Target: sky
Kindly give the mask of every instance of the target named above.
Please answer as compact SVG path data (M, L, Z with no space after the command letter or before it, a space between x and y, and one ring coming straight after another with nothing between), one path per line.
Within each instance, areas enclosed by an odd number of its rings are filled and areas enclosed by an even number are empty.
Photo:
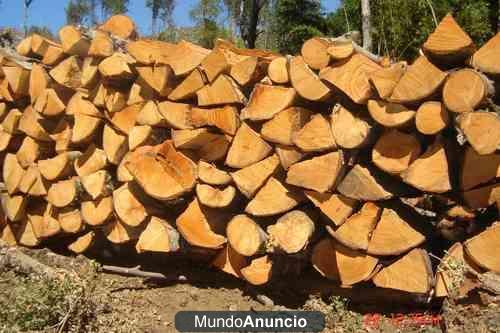
M65 25L65 8L69 0L33 0L30 11L29 21L28 25L48 26L53 32L57 32L61 26ZM14 27L22 30L23 20L23 0L0 0L0 27ZM151 28L149 9L145 7L145 0L130 0L129 13L139 27L139 32L145 34L149 32ZM176 5L173 17L177 26L192 26L192 22L189 16L189 11L195 4L197 0L176 0ZM332 11L336 9L340 0L320 0L326 12Z

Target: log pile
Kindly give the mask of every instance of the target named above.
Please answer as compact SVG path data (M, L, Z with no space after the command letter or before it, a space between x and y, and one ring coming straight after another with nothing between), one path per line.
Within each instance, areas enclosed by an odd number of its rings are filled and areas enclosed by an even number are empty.
M496 112L494 83L500 76L500 33L479 49L449 14L423 44L422 54L411 64L373 56L348 39L313 38L305 43L299 56L282 56L268 51L241 49L219 39L212 51L182 40L177 44L138 38L133 21L118 14L91 32L67 25L59 31L59 43L34 34L17 45L17 53L2 51L0 58L0 142L2 175L0 231L3 241L30 247L43 245L45 241L72 239L68 249L78 254L108 243L135 246L136 251L170 254L204 253L214 267L259 286L287 276L313 270L342 287L362 283L417 294L447 296L452 275L428 255L452 256L470 264L474 270L500 272L500 224L496 224L500 202L500 118Z

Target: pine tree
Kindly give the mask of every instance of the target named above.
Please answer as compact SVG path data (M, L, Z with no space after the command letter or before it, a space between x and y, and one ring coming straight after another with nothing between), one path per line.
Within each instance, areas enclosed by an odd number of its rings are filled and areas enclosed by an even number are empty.
M67 24L80 25L84 24L86 20L90 13L90 8L87 0L70 0L65 10L66 14L66 20Z
M102 12L104 16L108 16L113 15L126 13L128 10L129 0L101 0L101 6Z

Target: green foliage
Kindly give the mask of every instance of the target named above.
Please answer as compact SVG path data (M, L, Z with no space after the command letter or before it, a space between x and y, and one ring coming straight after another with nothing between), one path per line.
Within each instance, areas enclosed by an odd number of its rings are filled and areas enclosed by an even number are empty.
M87 0L71 0L65 9L66 16L66 20L67 24L77 25L81 25L85 23L86 18L90 13L90 8Z
M51 40L56 40L57 38L47 26L30 26L28 30L28 35L35 34L37 34L47 38Z
M152 26L152 31L154 35L156 33L156 29L157 19L160 18L163 22L165 27L168 26L172 29L173 25L172 14L175 7L175 3L174 0L146 0L146 7L151 8Z
M321 12L320 2L315 0L278 0L276 6L275 12L276 22L275 29L277 37L278 50L282 53L296 54L300 50L301 46L304 41L302 38L313 35L317 35L326 30L326 24Z
M396 59L414 59L418 54L418 50L435 28L431 7L435 12L438 21L442 19L447 13L451 12L457 21L479 46L495 34L490 18L493 7L490 8L491 1L485 0L414 0L410 1L404 0L379 0L371 2L373 44L374 42L374 52L386 55ZM356 30L361 31L361 19L360 0L343 0L340 7L335 12L328 15L326 22L329 35L335 36L340 35L350 30Z
M101 7L104 14L109 15L113 15L126 13L128 10L129 0L101 0Z
M190 17L195 23L195 27L194 34L195 42L206 48L213 48L215 39L219 38L223 38L228 36L227 30L219 28L218 20L219 16L222 11L222 5L220 0L200 0L190 11Z

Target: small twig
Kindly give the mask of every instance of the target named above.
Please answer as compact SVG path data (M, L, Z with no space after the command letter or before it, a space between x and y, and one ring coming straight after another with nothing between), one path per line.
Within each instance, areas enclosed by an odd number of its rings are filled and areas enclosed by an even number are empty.
M165 275L158 272L154 272L144 271L140 269L140 266L136 266L131 268L107 265L102 265L102 271L108 273L112 273L122 275L132 276L157 279L172 282L183 282L187 281L187 277L183 275Z

